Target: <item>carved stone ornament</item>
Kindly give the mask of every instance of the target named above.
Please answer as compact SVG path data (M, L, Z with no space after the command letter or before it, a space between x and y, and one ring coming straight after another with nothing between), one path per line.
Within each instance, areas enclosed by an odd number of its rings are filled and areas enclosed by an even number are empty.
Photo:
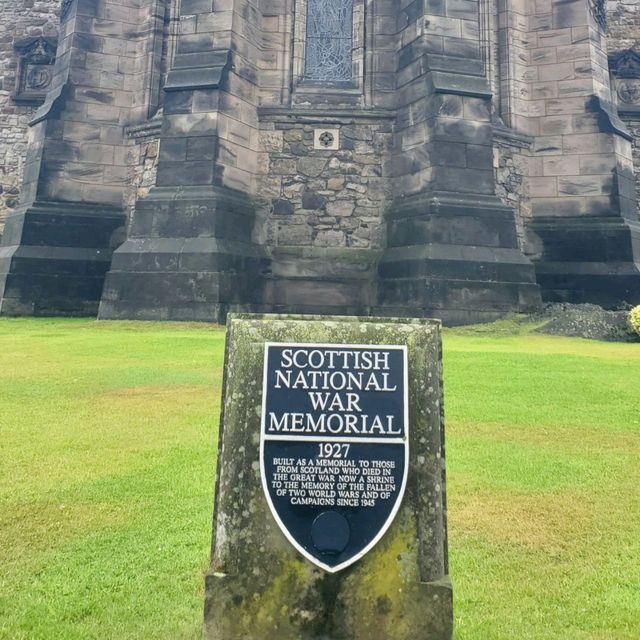
M640 105L640 80L628 79L621 79L616 82L617 88L617 95L621 105L632 106L636 107Z
M62 0L60 11L60 23L64 22L68 16L70 12L72 5L75 0Z
M613 54L609 58L609 64L611 73L617 78L636 79L640 79L640 53L632 49L629 49Z
M32 37L19 41L15 45L15 51L18 63L17 68L16 89L13 96L14 101L19 103L35 105L41 104L44 100L53 78L53 72L57 43L57 39L41 37Z
M599 26L605 31L607 27L607 21L606 0L589 0L589 3L591 12Z

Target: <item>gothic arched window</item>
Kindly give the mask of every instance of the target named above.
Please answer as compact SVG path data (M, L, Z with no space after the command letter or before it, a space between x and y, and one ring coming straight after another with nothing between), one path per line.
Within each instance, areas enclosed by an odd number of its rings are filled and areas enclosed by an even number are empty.
M322 82L350 82L353 76L352 63L353 39L353 0L307 0L306 48L304 77L308 80Z

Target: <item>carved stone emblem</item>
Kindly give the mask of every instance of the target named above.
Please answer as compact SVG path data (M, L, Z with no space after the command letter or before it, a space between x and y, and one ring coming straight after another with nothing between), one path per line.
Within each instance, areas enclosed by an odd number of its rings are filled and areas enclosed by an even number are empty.
M617 85L617 94L620 102L626 105L636 106L640 106L640 80L618 80Z
M314 149L321 150L337 150L340 148L339 139L339 129L314 129Z
M30 37L16 43L15 48L18 63L16 88L13 98L16 102L35 105L42 103L51 84L53 77L53 67L57 43L56 39L41 37Z
M640 53L631 48L614 54L609 57L609 63L610 69L613 75L618 78L623 78L640 79Z
M614 53L609 56L609 66L612 76L612 81L614 93L617 99L618 108L621 113L637 113L640 109L640 53L632 48Z

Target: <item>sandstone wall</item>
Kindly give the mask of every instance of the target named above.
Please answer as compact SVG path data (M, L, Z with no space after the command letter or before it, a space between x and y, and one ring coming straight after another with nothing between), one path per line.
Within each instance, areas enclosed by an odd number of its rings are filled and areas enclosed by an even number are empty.
M15 104L11 97L16 88L17 80L17 58L15 50L16 43L27 37L43 36L56 38L58 33L58 10L61 0L0 0L0 235L2 231L3 221L6 216L18 203L26 149L26 140L28 123L36 107Z
M261 147L260 162L263 168L258 195L268 212L267 237L269 245L378 248L382 245L383 211L387 198L385 182L382 177L382 161L391 143L391 125L387 123L364 123L335 125L340 137L340 149L334 151L314 149L314 130L320 126L274 122L265 124L260 136Z
M608 50L611 54L630 49L634 49L640 53L640 2L636 0L609 0L607 4L609 21L608 28ZM633 146L633 157L636 176L636 191L638 195L638 202L640 203L640 153L640 114L623 113L622 118L634 137Z
M328 163L319 176L306 176L298 171L286 187L271 195L269 183L283 179L277 168L293 163L297 167L303 157L313 154L311 149L301 150L309 143L311 127L307 127L296 155L287 141L280 150L261 148L262 159L276 167L260 186L268 191L274 218L267 234L277 236L280 227L285 235L294 234L296 243L321 245L329 241L348 246L351 242L362 247L369 244L370 227L379 216L379 211L370 211L356 219L347 203L354 202L353 211L365 211L357 205L358 188L377 178L361 174L373 171L374 164L366 164L353 173L354 180L346 179L344 187L331 190L328 182L340 169L340 163L352 163L352 150L347 149L330 166L331 154L327 154ZM17 104L11 99L17 83L17 59L15 44L25 38L36 36L57 37L59 0L0 0L0 234L4 217L18 204L26 147L26 134L35 106ZM521 219L530 215L523 175L530 168L529 151L517 140L514 144L499 135L495 144L497 191L504 201L515 207ZM608 0L608 51L615 52L634 47L640 50L640 2L636 0ZM148 134L130 136L129 170L127 178L130 188L126 203L131 206L136 197L146 193L155 179L157 143L151 144ZM490 75L503 103L502 115L506 123L520 113L510 111L507 98L511 95L507 78L516 84L520 81L520 69L514 68ZM640 131L640 117L625 116L625 122L635 136L634 157L636 173L640 172L640 149L637 142ZM311 217L301 201L306 193L306 203L310 202L309 192L326 192L315 200L325 202ZM498 26L487 22L487 33L495 31L493 42L487 34L487 46L497 50ZM511 38L502 35L514 51L519 42L517 29L511 25ZM162 56L162 73L166 73L166 60L173 45L165 40ZM341 204L328 208L336 211L341 208L343 215L333 216L327 214L327 201ZM511 10L531 6L524 2L508 4ZM494 12L494 2L485 2L489 14ZM366 146L367 140L355 140L359 148ZM537 61L542 50L536 50L531 61ZM316 187L310 190L302 184L308 182ZM502 92L499 79L493 76L502 76Z
M494 165L496 181L496 195L516 212L516 226L521 247L524 236L524 226L526 219L531 218L531 210L525 176L529 175L532 163L531 150L533 139L509 129L498 127L494 132Z
M608 47L609 51L617 51L630 48L638 48L640 45L640 2L637 0L608 0L607 4L608 18Z

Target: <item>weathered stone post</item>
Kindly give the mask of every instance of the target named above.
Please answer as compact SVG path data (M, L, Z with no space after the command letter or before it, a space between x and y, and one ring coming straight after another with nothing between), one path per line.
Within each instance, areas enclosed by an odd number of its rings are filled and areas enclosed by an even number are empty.
M449 640L452 632L452 590L448 578L440 325L436 321L369 318L236 315L229 318L228 325L211 565L206 578L205 639L211 640ZM344 469L386 468L384 485L337 476L344 483L313 493L318 469ZM341 375L351 373L351 405L346 404L344 390L337 392L325 414L309 408L305 415L305 396L314 389L341 389ZM396 511L380 529L361 527L394 502ZM397 373L401 355L409 366L405 377ZM370 501L372 488L389 491ZM373 406L385 406L384 416L374 416ZM290 459L273 458L274 451L288 452ZM306 488L307 500L301 507L298 496ZM299 460L302 451L318 451ZM368 367L372 360L386 365Z

